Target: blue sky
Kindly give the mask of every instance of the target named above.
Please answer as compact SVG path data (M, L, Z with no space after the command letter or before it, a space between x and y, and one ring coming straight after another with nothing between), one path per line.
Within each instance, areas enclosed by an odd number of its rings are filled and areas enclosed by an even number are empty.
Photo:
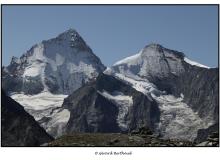
M183 52L191 59L211 67L218 66L218 6L205 6L201 5L197 6L187 6L189 5L175 6L129 5L112 5L108 6L102 5L87 5L83 6L75 5L68 5L59 6L55 5L49 6L38 5L34 6L29 5L25 6L3 6L2 21L2 33L3 65L8 65L12 56L19 57L35 44L48 39L55 37L59 34L70 28L76 29L98 57L99 57L106 66L110 66L117 61L123 58L134 54L148 44L153 42L161 44L165 47Z

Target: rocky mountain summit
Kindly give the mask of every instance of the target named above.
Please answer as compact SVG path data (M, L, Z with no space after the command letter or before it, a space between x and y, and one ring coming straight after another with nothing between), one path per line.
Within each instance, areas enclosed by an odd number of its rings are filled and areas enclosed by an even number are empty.
M150 44L143 49L137 54L117 62L110 68L105 71L105 73L113 76L129 84L137 90L142 92L156 100L159 105L161 115L159 127L165 130L165 134L167 135L166 131L173 134L169 135L172 137L179 134L195 134L190 139L192 140L196 138L197 132L200 129L204 129L216 124L219 117L218 113L219 109L218 92L219 85L218 84L218 68L210 68L189 59L181 52L171 50L157 44ZM187 129L181 133L184 128L183 126L187 126ZM177 130L175 134L174 130ZM178 136L177 138L182 138Z
M55 94L69 94L71 93L89 81L95 79L101 71L102 72L106 67L101 63L100 59L96 56L78 33L74 30L70 29L54 38L49 40L43 41L40 43L35 45L29 50L19 58L13 57L9 66L3 68L3 75L2 77L3 89L8 92L22 92L25 94L37 94L43 91L48 91Z
M10 64L2 69L2 87L11 97L19 103L24 106L25 110L32 115L45 130L50 134L55 137L62 135L66 124L69 119L69 111L61 109L61 106L65 97L85 84L96 79L99 73L104 71L105 67L78 33L74 29L70 29L60 34L55 38L45 40L40 43L35 45L19 58L13 57Z

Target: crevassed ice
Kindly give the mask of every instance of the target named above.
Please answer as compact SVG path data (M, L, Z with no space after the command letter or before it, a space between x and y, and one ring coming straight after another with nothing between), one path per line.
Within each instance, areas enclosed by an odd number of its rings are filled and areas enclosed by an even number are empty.
M52 118L49 122L45 124L43 123L42 125L48 133L50 133L55 137L57 137L62 136L65 131L65 128L68 121L70 117L70 113L68 109L61 109L59 110L55 113L50 116Z
M161 134L162 137L170 139L174 139L193 140L196 138L198 129L206 128L212 124L212 122L203 120L198 116L198 114L193 111L187 104L183 102L184 95L182 94L178 97L174 97L173 95L169 95L164 91L162 91L158 90L156 86L145 79L136 79L131 78L119 73L115 73L110 69L109 69L103 73L110 75L111 75L131 86L138 91L139 91L146 95L149 99L153 99L159 104L159 108L161 113L160 117L160 121L156 126L156 132Z
M153 94L151 94L154 99L158 102L160 110L161 116L160 121L157 127L158 132L165 138L168 139L176 139L193 140L196 138L198 129L205 128L206 128L207 124L190 108L187 104L183 102L183 98L178 98L171 95L164 95L156 96Z
M67 123L70 117L70 112L66 109L61 108L63 101L67 96L68 95L58 95L52 94L49 92L43 92L36 95L26 95L21 93L19 94L12 94L11 97L13 99L22 105L26 111L34 117L36 121L38 121L41 126L50 134L55 137L62 135L64 127ZM43 118L48 118L51 119L47 122L41 122L42 117Z
M117 122L120 128L124 131L128 129L128 123L125 118L125 117L128 113L129 107L131 107L133 105L133 101L132 96L127 96L122 93L123 92L118 92L116 91L110 94L110 93L104 90L102 92L100 91L97 92L103 96L108 99L117 106L118 106L119 111L118 114L117 118Z
M43 92L35 95L27 95L22 93L16 94L12 94L11 97L12 98L23 106L28 109L41 110L51 108L51 106L54 107L60 107L62 104L65 97L66 99L67 95L65 95L59 94L61 95L56 94L52 94L49 92Z

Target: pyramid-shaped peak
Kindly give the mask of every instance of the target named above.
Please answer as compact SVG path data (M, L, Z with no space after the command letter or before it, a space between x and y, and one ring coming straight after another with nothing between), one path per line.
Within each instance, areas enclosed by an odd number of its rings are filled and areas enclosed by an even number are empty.
M77 34L79 33L75 30L76 29L71 28L69 29L63 33L71 34L75 34L73 33Z
M91 50L90 49L87 45L86 43L80 35L75 29L71 28L62 33L58 35L55 39L60 41L64 41L66 44L66 42L70 44L71 47L74 47L79 49L80 48L82 49L83 48L87 50Z
M80 37L79 33L75 30L75 29L71 28L62 33L57 36L59 37Z
M161 45L156 43L152 43L145 46L145 48L159 49L165 48Z

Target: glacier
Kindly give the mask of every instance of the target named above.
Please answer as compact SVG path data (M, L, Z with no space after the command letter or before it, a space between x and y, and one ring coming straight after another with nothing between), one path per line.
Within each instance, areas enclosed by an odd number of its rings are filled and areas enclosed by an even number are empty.
M64 98L65 98L69 95L60 95L52 94L49 92L44 92L34 95L27 95L22 93L16 94L11 93L11 98L13 99L23 106L26 111L33 116L38 123L51 135L55 137L58 137L62 135L64 131L66 125L70 117L70 112L66 109L64 109L61 107L63 103Z
M158 103L161 114L160 117L160 122L156 125L155 132L159 134L166 139L177 139L188 140L192 141L196 138L198 130L207 128L215 123L212 118L201 118L184 100L185 96L181 92L178 97L168 93L164 90L159 90L153 82L157 79L163 79L167 77L174 76L178 76L182 74L185 70L184 63L185 62L192 66L196 65L197 67L204 68L210 68L201 64L188 60L186 56L182 53L164 48L162 46L155 44L150 44L133 56L128 57L117 62L111 67L106 69L103 73L109 75L113 76L119 80L129 85L136 90L146 95L149 99L154 100Z
M59 137L64 133L66 125L70 117L70 113L68 110L61 107L65 98L71 93L90 81L94 81L100 72L104 71L105 67L78 33L75 29L70 29L49 40L45 40L33 46L19 58L13 57L10 65L4 68L4 75L5 79L3 79L5 89L6 88L11 88L8 92L14 100L23 105L25 110L34 117L37 122L50 134L55 137ZM15 84L17 87L12 88ZM17 80L13 77L19 78Z
M198 114L193 111L183 100L184 95L182 94L178 97L173 96L168 94L164 91L162 91L158 90L156 86L145 79L136 79L136 77L131 78L119 73L115 73L110 69L104 71L105 74L114 76L118 79L131 86L138 91L142 92L143 93L150 99L154 99L159 105L160 110L161 114L160 117L160 121L156 126L155 132L161 135L163 138L168 139L174 139L189 140L193 141L196 138L198 129L207 128L207 125L208 126L212 125L212 121L203 121L198 115Z
M120 92L116 91L115 91L112 93L108 93L108 92L104 90L105 91L100 92L100 90L98 93L106 98L112 102L117 106L118 106L119 110L117 118L117 122L122 131L126 131L128 128L128 121L125 120L126 116L128 113L129 108L133 105L133 101L131 96L127 96Z

